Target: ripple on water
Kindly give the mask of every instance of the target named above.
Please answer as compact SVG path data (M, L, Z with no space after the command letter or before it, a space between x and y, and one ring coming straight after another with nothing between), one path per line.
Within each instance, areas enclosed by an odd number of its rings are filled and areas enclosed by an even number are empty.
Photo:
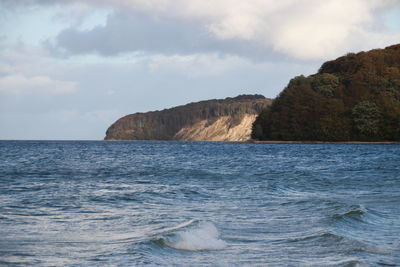
M306 145L285 145L176 142L0 142L0 256L0 264L40 266L106 265L133 266L362 266L399 266L400 206L399 194L400 190L400 146Z

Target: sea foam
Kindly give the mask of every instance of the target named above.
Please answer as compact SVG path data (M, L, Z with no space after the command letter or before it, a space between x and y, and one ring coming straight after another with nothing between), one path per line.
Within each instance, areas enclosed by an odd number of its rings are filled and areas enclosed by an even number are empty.
M169 237L165 240L165 244L170 247L181 250L193 251L214 250L218 250L223 249L227 246L226 242L219 238L219 233L215 225L210 222L199 222L195 227L182 231L175 232L173 236Z

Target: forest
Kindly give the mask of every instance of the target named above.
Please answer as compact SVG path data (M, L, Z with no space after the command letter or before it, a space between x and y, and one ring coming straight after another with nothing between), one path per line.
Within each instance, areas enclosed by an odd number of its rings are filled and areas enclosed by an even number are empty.
M381 49L377 49L366 52L350 53L335 60L326 62L322 65L317 74L311 75L307 77L299 76L292 79L287 86L278 96L271 105L262 111L254 122L252 130L252 138L256 140L311 141L400 141L400 44Z
M174 140L175 136L183 127L187 127L193 125L202 120L207 120L211 124L219 118L225 116L231 117L231 128L240 123L244 115L249 114L257 115L264 109L271 104L272 100L268 99L261 95L240 95L235 97L230 97L223 99L215 99L197 102L158 111L130 114L119 119L107 129L105 140Z

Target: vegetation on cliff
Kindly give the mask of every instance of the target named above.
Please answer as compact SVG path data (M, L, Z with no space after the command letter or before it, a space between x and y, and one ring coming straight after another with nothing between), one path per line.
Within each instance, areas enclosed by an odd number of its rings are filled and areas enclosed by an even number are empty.
M389 47L355 54L351 53L332 61L324 63L317 74L306 77L302 76L295 77L268 108L262 111L253 124L252 133L252 138L260 140L284 140L303 141L307 140L324 141L400 141L400 44Z
M233 128L240 125L245 116L250 114L257 115L272 102L261 95L240 95L236 97L217 100L217 99L198 102L159 111L131 114L119 119L107 129L105 140L187 140L182 136L189 136L180 130L191 127L205 121L206 125L200 124L205 128L223 117L225 122L224 128ZM193 132L194 129L189 129ZM204 135L205 137L211 135Z

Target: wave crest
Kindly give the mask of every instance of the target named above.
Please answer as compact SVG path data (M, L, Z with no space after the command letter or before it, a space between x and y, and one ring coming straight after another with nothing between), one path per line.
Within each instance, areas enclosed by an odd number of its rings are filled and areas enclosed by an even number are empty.
M348 210L342 213L335 214L333 217L333 218L338 220L345 219L361 220L363 215L367 214L368 210L364 207L360 205L354 205L356 206L351 206Z
M167 237L162 239L163 244L169 247L181 250L193 251L216 250L224 249L227 245L226 242L219 238L219 232L215 225L210 222L199 222L197 225L189 229L176 232Z

